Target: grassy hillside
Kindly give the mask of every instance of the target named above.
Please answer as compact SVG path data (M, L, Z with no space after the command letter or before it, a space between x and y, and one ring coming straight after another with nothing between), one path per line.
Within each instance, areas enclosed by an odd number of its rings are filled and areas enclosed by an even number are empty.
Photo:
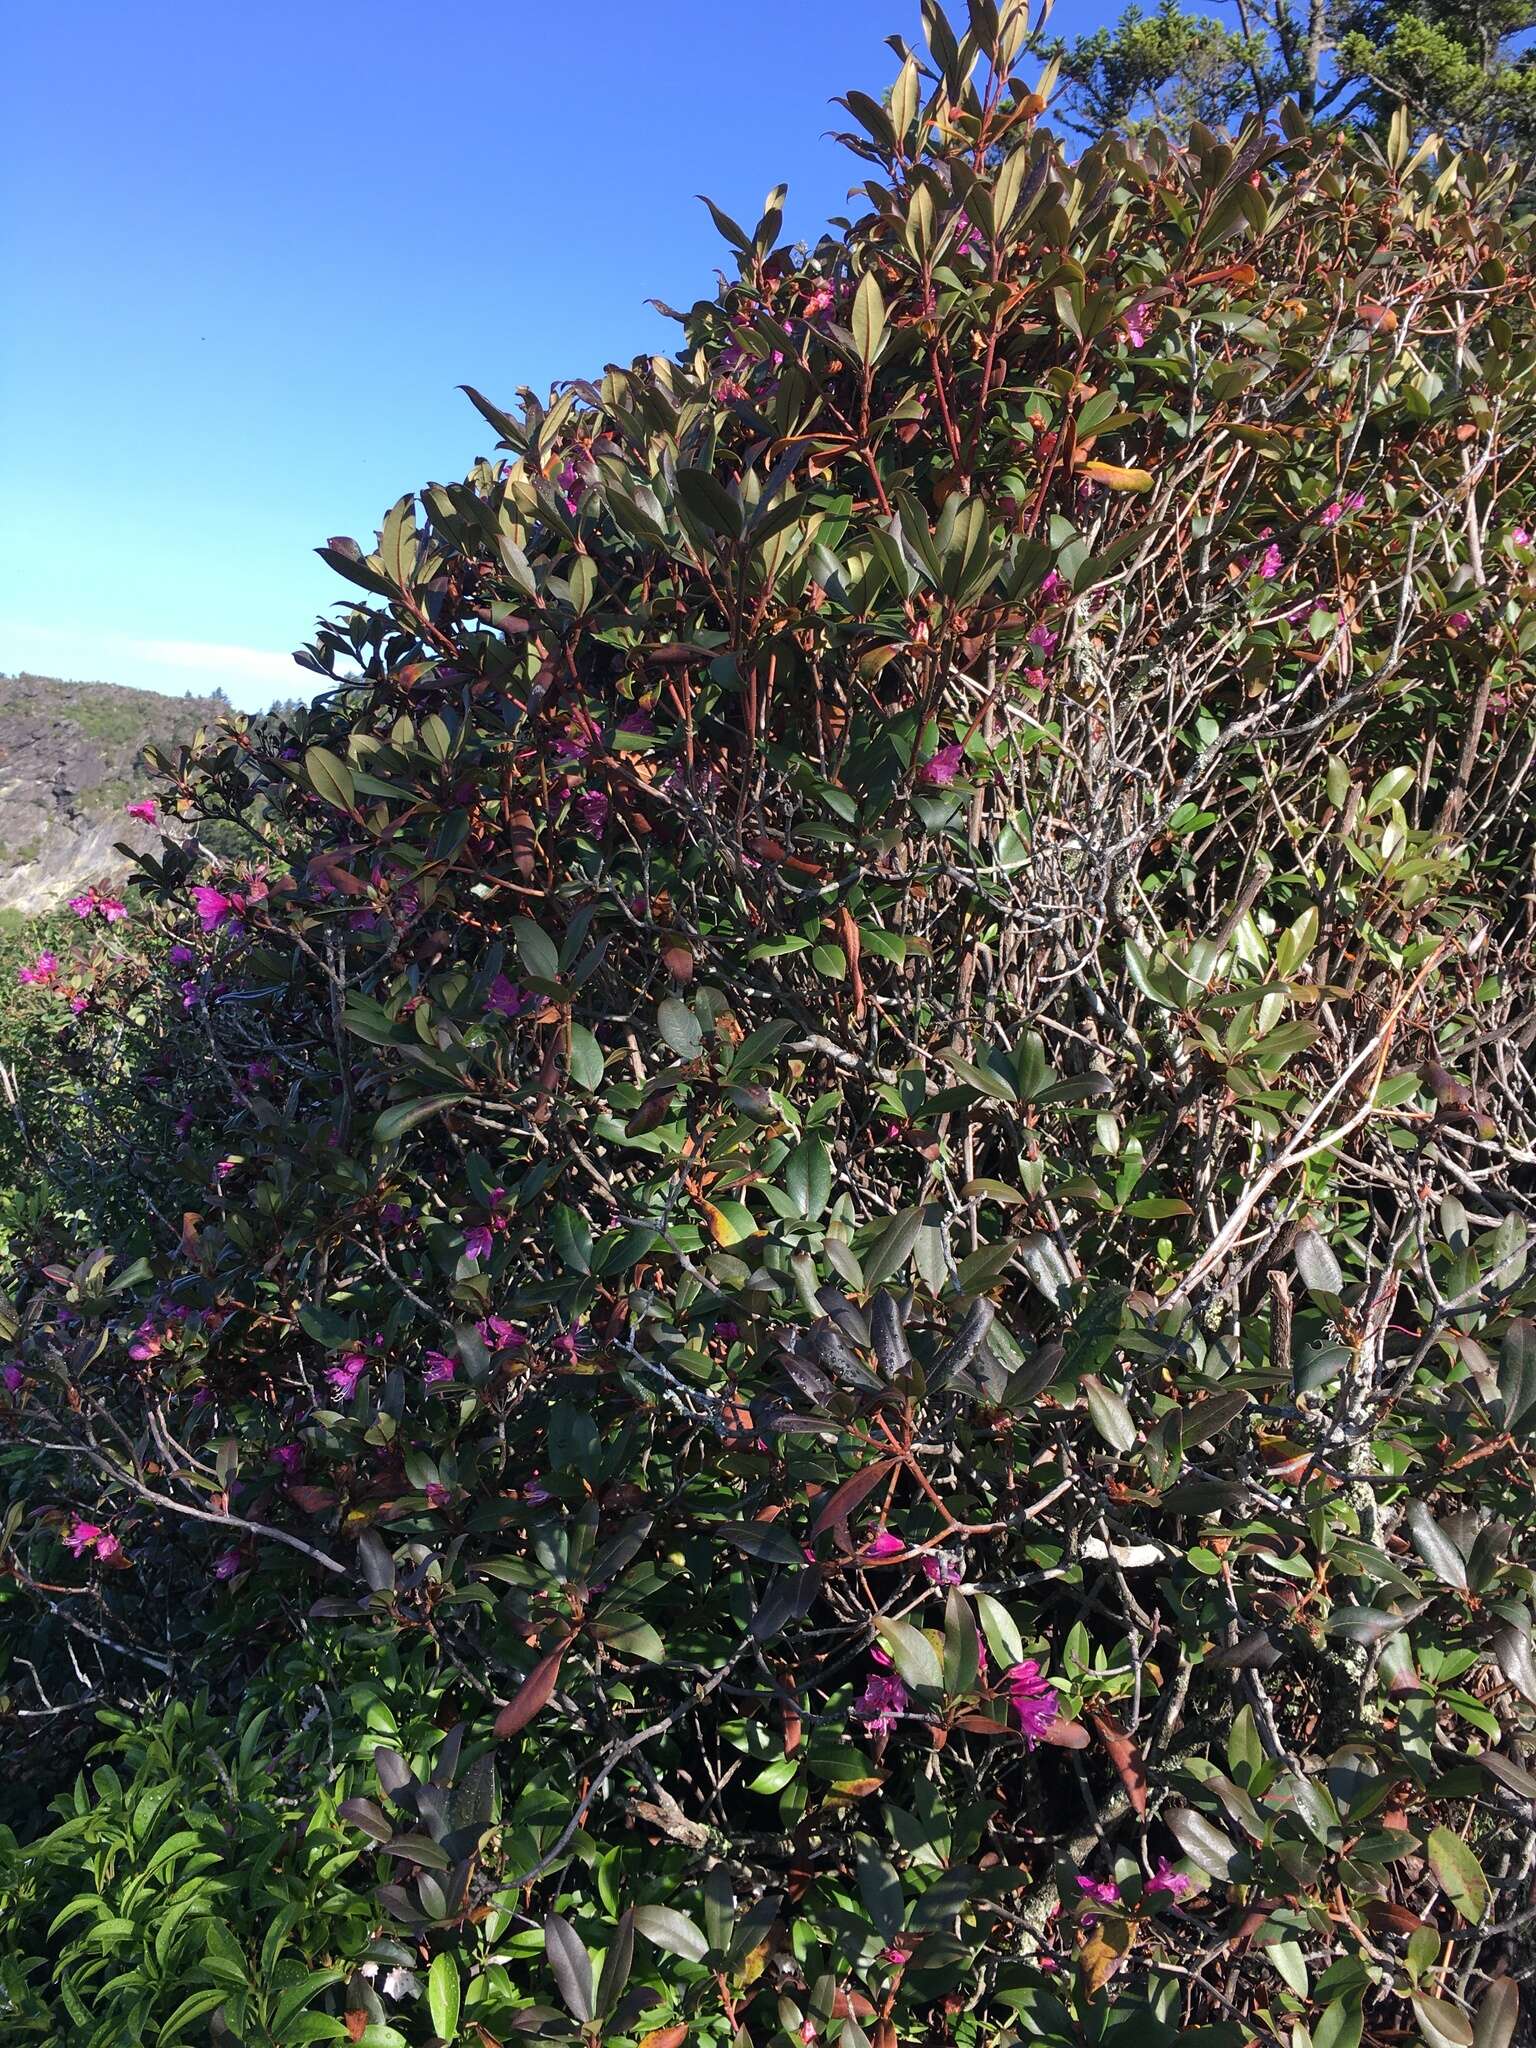
M227 702L216 696L171 696L104 683L68 681L25 673L0 676L0 908L33 914L55 906L77 887L122 873L124 864L113 843L151 844L153 831L124 816L123 807L147 781L141 758L145 746L185 740L228 710Z

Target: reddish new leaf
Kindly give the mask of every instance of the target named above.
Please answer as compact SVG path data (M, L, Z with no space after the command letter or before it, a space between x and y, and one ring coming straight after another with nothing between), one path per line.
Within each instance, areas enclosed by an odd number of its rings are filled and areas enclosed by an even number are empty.
M811 1532L813 1539L834 1524L844 1520L894 1468L895 1460L883 1459L863 1468L844 1481L825 1498L814 1519Z
M496 1738L506 1738L518 1732L547 1705L556 1687L564 1655L569 1647L569 1640L539 1661L529 1673L516 1693L498 1715L493 1726Z
M1145 1814L1147 1805L1147 1780L1144 1762L1138 1747L1121 1727L1113 1713L1102 1704L1087 1709L1087 1718L1103 1743L1127 1793L1133 1811L1139 1818Z

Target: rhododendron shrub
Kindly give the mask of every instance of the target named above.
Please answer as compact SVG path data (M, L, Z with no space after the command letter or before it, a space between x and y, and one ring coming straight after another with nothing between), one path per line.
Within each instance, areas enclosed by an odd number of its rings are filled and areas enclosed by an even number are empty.
M1511 2041L1533 1872L1530 1452L1536 1411L1529 1020L1533 340L1529 235L1507 169L1304 130L1103 145L1070 163L1011 69L1025 26L978 3L963 41L935 14L883 103L849 95L864 171L849 221L807 253L718 213L735 274L680 318L680 351L483 413L498 452L389 511L375 547L327 545L352 595L307 653L321 692L281 726L232 728L168 769L162 802L246 836L219 874L147 861L135 897L187 970L161 990L169 1042L196 1049L199 1119L169 1151L139 1272L100 1246L26 1275L8 1334L9 1568L49 1636L52 1708L168 1682L271 1690L281 1719L329 1711L282 1677L288 1657L329 1660L340 1694L405 1643L437 1683L429 1727L338 1746L322 1794L355 1830L376 1950L314 1955L322 2016L394 2039L915 2042L1100 2039Z

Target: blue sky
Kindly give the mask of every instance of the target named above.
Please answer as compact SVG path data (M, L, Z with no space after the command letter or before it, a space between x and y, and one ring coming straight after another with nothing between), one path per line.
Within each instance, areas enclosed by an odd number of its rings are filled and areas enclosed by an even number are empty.
M220 685L249 708L303 687L286 656L342 589L311 551L333 533L369 541L387 503L426 481L461 475L492 438L457 386L502 398L672 343L677 330L644 304L650 294L682 306L707 292L723 249L696 192L750 223L772 183L789 181L788 232L811 233L842 206L859 164L827 139L838 90L882 90L895 67L883 37L917 29L910 0L782 0L771 9L678 0L570 0L561 8L498 0L426 7L397 0L263 0L255 7L172 0L79 0L15 11L7 35L0 245L10 309L0 346L0 666L179 691ZM1085 0L1058 9L1052 28L1078 33L1111 10Z

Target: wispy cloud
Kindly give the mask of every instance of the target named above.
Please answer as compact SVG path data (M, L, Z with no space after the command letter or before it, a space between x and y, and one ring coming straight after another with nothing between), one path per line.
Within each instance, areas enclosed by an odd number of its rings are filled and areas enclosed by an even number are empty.
M275 698L309 695L316 680L293 662L289 653L209 642L145 638L60 625L0 620L0 671L30 670L64 676L73 680L106 681L178 695L189 690L200 694L221 686L234 703L244 709L262 709Z

